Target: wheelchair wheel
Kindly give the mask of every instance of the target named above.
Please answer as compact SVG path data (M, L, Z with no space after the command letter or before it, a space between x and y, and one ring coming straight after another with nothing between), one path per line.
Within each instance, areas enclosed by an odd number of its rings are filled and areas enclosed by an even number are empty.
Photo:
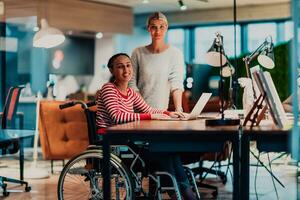
M103 177L101 173L103 167L103 156L101 150L93 150L91 151L87 151L70 160L64 168L60 175L58 185L58 199L61 200L77 199L98 200L103 200ZM134 190L132 178L129 174L128 170L123 164L120 159L113 155L112 155L110 160L111 166L111 200L127 200L134 199Z

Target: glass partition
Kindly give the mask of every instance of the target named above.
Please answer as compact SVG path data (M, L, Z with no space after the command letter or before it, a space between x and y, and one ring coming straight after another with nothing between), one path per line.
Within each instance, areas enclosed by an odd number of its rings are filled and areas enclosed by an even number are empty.
M291 143L292 157L297 160L299 161L300 159L300 150L299 146L300 138L298 122L299 120L299 85L297 79L299 79L299 68L300 60L299 62L300 52L300 45L299 40L300 42L299 33L300 21L299 17L300 17L299 13L300 9L300 1L298 0L294 0L291 2L291 6L293 25L293 34L294 36L292 40L291 49L291 58L290 75L291 79L290 81L292 96L292 102L294 118L294 124L291 139L290 138Z
M167 42L172 45L178 48L181 52L185 52L184 45L185 38L184 37L184 30L183 28L180 28L176 29L172 29L168 30L167 35Z

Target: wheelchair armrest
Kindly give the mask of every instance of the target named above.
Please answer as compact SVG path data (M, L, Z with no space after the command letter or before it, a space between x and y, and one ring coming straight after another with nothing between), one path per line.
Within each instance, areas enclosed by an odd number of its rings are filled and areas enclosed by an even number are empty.
M87 148L87 150L102 150L102 147L98 145L89 145Z

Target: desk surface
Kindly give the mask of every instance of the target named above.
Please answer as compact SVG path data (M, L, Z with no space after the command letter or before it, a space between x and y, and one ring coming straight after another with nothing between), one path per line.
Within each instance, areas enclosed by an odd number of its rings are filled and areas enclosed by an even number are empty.
M201 119L197 119L199 120L179 121L171 121L149 120L145 120L139 121L123 124L113 126L108 128L107 131L109 133L118 133L122 132L124 133L139 132L142 134L147 132L151 132L153 133L157 132L164 133L172 132L174 134L187 131L192 133L195 132L199 133L204 132L202 133L213 132L218 132L226 134L236 133L239 128L239 126L228 126L210 127L205 125L205 120Z
M243 127L243 134L248 134L253 136L256 135L262 135L260 136L267 135L285 135L289 134L289 133L291 129L281 129L275 126L273 122L266 121L263 120L261 124L258 126L254 126L251 130L250 126L247 126Z
M218 152L223 150L224 142L230 140L239 140L239 126L209 127L205 125L205 120L201 119L197 120L183 121L169 121L149 120L145 120L112 126L108 128L105 137L108 138L111 144L120 144L130 141L132 142L141 141L149 143L149 151L172 152L205 152L209 151L214 152Z
M0 142L3 142L8 141L14 139L19 139L29 137L34 135L35 134L35 130L27 130L11 129L0 129Z

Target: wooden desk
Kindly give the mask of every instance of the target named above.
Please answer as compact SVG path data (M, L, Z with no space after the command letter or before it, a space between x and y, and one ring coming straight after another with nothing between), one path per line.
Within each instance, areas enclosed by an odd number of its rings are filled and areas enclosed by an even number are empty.
M257 147L259 151L272 152L283 152L281 151L289 152L288 144L289 136L289 130L284 130L276 128L275 125L269 124L267 125L262 125L255 127L251 130L250 127L243 127L243 133L241 139L241 176L240 180L241 186L241 198L239 199L248 200L249 198L249 188L250 158L250 141L257 141Z
M150 151L169 152L193 152L222 151L224 142L227 141L231 141L233 148L233 160L234 164L233 175L233 199L239 199L239 174L240 170L239 155L239 126L215 127L205 127L205 120L177 121L162 121L148 120L146 121L142 121L113 126L107 129L107 134L104 135L103 140L104 166L109 166L110 152L110 144L125 144L131 141L141 141L149 143L149 147ZM104 177L104 199L110 199L110 174L109 167L104 167L103 171Z

